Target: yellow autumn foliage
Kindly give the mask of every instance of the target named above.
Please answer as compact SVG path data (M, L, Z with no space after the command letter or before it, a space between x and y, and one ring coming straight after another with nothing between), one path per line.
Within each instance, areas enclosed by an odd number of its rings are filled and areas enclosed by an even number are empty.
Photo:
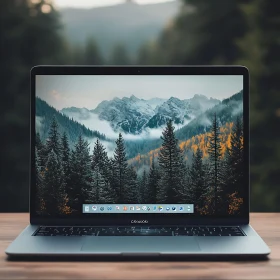
M187 140L179 142L179 146L183 153L184 160L188 160L187 152L191 151L191 153L195 153L199 147L202 152L203 158L208 158L208 140L211 134L210 132L207 133L201 134L194 136ZM143 165L151 165L152 161L152 157L157 158L159 154L160 148L158 148L150 151L146 154L141 155L139 154L133 158L128 161L129 165L137 168ZM231 135L233 126L233 122L226 123L226 124L220 128L221 149L222 158L226 152L226 148L230 148Z
M228 211L230 215L235 214L239 212L240 208L243 203L243 198L237 197L237 193L235 192L230 195L229 196L229 207Z

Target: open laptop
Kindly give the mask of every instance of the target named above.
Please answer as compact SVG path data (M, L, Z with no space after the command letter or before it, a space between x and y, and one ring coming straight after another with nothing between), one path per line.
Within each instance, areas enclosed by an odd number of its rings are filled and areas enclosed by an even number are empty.
M249 71L243 66L178 67L74 67L38 66L31 69L31 138L30 223L5 252L12 256L55 255L120 255L124 256L205 255L234 255L261 256L270 254L270 249L249 224Z

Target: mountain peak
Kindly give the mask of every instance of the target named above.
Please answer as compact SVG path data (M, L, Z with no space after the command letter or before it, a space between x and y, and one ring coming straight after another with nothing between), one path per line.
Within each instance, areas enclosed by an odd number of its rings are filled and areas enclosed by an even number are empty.
M134 101L138 101L139 100L136 96L132 94L130 97L130 100Z
M174 102L182 101L178 98L174 97L170 97L169 100L169 101Z
M195 94L193 97L193 99L208 99L205 95L199 94Z

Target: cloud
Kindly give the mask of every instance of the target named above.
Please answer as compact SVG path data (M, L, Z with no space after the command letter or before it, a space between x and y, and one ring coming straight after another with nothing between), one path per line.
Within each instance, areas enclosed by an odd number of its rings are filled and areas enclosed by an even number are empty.
M94 130L106 135L107 138L114 139L118 137L118 133L114 131L108 122L104 120L100 120L97 114L87 111L86 113L80 114L80 112L75 113L71 112L71 116L70 114L69 117L72 118L80 123L84 125L88 128L92 130Z
M97 131L105 135L107 139L116 140L118 137L120 132L122 133L124 139L127 140L134 141L146 139L156 139L160 138L165 127L165 125L153 129L147 128L143 130L141 134L137 135L125 133L123 131L114 131L109 122L105 120L100 120L97 114L93 113L86 109L82 109L77 112L71 112L70 118L72 118L80 123L84 125L88 128L94 131ZM188 124L191 121L186 119L183 124L173 124L176 130L177 130Z
M236 106L238 107L234 108L232 113L234 116L237 115L241 114L243 111L243 103L241 102Z
M43 125L44 119L44 117L36 116L35 121L35 129L37 133L38 131L41 135L41 130Z
M86 114L82 114L79 112L75 113L71 112L70 118L72 118L80 123L84 125L88 128L92 130L95 130L103 134L109 139L110 139L114 140L118 138L119 132L114 131L109 122L104 120L100 120L97 114L87 111ZM159 138L160 137L162 133L163 127L159 127L161 128L153 129L147 129L140 134L138 135L128 134L122 133L124 139L127 140L132 140L151 139ZM176 125L176 130L178 127L178 125Z
M150 166L148 165L142 165L137 171L137 176L143 176L143 173L145 169L147 176L149 173Z
M209 126L211 126L212 122L206 115L207 114L204 114L200 116L199 120L199 124L206 127Z

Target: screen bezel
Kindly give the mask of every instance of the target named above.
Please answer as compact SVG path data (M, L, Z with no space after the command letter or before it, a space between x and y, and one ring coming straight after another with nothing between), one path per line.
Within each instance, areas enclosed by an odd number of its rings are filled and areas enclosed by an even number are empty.
M30 195L30 224L58 225L131 225L131 220L147 220L149 224L157 225L168 224L249 224L249 203L250 189L249 166L249 72L247 68L243 66L36 66L31 69L31 102L30 115L31 119L30 126ZM243 111L244 133L244 153L246 181L244 188L244 214L236 216L219 216L215 215L207 216L201 216L189 214L162 214L158 213L154 214L97 214L83 214L81 208L81 214L77 217L50 217L37 215L35 209L36 194L35 155L35 120L36 108L35 103L36 75L243 75Z

